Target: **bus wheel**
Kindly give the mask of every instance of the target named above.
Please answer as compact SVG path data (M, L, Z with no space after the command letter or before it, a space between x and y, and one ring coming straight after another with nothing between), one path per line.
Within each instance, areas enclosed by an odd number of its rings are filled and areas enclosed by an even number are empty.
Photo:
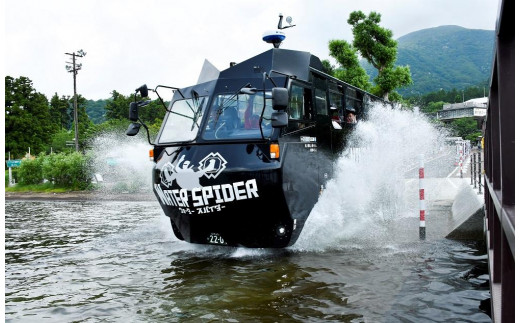
M176 238L182 241L184 241L184 239L181 233L174 222L172 218L170 218L170 220L174 235L176 236Z

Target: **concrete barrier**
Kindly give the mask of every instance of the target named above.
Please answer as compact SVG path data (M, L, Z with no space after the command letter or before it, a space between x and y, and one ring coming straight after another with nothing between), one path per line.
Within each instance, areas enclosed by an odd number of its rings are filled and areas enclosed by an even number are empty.
M452 220L450 232L445 238L457 240L484 240L484 203L482 195L478 195L474 189L470 186L469 179L462 184L454 200L451 211Z
M425 189L426 213L427 239L444 238L459 240L484 240L484 234L483 227L484 221L484 203L482 194L477 194L477 190L473 189L470 183L470 178L426 178L424 184ZM405 183L405 191L404 196L407 210L415 216L419 211L419 195L417 192L419 185L417 179L408 179ZM417 215L417 223L419 226L419 219Z

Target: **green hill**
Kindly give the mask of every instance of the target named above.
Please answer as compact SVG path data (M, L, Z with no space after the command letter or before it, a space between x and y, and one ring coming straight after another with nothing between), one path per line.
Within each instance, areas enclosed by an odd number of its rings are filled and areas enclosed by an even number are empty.
M484 83L490 78L494 41L494 31L488 30L467 29L462 27L449 25L420 30L403 36L397 39L398 43L398 52L397 65L409 65L414 83L411 87L397 90L403 96L422 94L441 90L462 89L466 87ZM365 60L362 64L372 78L376 76L376 72Z
M106 113L105 109L107 101L108 100L87 100L86 110L87 114L94 124L99 124L105 121L105 113Z

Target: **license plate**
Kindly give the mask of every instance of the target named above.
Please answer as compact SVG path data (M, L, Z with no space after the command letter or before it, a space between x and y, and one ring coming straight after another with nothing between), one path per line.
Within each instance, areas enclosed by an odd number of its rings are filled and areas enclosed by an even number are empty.
M216 233L211 233L208 237L207 239L210 244L226 245L227 244L223 238L222 238L220 234Z

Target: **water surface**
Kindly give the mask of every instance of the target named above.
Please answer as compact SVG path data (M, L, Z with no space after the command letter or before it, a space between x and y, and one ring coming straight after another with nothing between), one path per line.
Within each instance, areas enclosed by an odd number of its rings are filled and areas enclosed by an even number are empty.
M476 244L437 239L423 241L401 238L389 243L357 238L333 241L323 250L316 251L297 248L278 250L231 248L193 245L176 240L166 219L155 202L62 202L6 201L6 281L5 308L7 321L91 322L104 321L156 322L215 321L239 322L255 320L260 321L405 322L432 321L489 322L490 318L479 309L480 302L488 298L485 251Z

